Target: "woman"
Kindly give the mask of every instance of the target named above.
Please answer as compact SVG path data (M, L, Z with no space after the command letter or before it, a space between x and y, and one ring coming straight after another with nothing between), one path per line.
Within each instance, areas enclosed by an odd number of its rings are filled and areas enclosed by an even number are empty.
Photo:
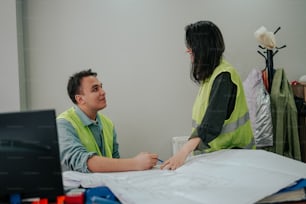
M192 113L192 133L187 143L173 156L161 165L161 169L165 169L174 170L183 165L187 157L191 152L196 150L200 153L217 151L221 149L244 148L255 148L253 135L245 96L241 80L237 72L223 57L223 53L225 49L224 41L221 33L218 27L213 23L209 21L200 21L185 27L187 51L190 55L192 67L191 68L191 79L200 86L199 92L195 100Z

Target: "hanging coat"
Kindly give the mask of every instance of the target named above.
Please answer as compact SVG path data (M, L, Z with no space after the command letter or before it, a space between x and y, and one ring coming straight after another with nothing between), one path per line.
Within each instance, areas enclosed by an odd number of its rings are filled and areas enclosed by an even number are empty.
M257 148L273 146L273 132L272 121L271 110L270 97L265 87L262 77L261 71L253 69L246 78L243 82L243 84L249 109L250 119L252 124L252 128L255 141L255 144Z
M271 109L273 126L274 144L272 148L268 148L267 150L274 152L278 154L298 160L301 160L300 144L298 130L297 111L295 103L292 89L286 77L285 73L283 69L277 69L274 74L271 90Z

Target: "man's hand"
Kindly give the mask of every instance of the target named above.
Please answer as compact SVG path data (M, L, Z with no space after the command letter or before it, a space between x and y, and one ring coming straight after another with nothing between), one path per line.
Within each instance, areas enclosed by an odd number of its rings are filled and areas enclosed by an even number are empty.
M156 154L149 153L145 152L142 152L138 154L138 155L133 158L134 160L136 169L134 170L147 170L153 168L157 163L158 159L158 155Z

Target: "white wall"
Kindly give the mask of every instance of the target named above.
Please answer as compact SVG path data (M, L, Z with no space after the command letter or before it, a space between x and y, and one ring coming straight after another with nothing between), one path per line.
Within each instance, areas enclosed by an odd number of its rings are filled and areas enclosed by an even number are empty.
M274 57L275 68L284 67L290 81L305 73L306 55L306 41L302 39L306 36L306 17L304 13L306 9L306 1L302 0L190 0L126 0L122 1L114 0L24 0L23 21L24 25L25 61L28 79L28 99L29 109L55 108L58 114L72 105L66 93L66 84L69 76L74 73L83 69L90 68L98 72L98 76L103 83L107 94L108 106L103 112L113 119L117 129L120 144L121 156L126 157L132 156L141 151L157 152L163 160L171 155L171 137L182 135L189 135L191 127L191 112L193 101L198 88L192 83L189 77L189 56L185 53L184 38L184 28L187 24L200 20L212 20L219 26L223 33L226 45L225 57L235 66L244 80L252 68L262 69L265 65L264 59L256 53L258 45L254 37L254 32L263 25L273 32L279 25L283 28L276 35L278 46L288 45Z
M16 2L11 0L0 0L0 28L0 66L0 112L19 111L20 109L20 102L19 79L18 54L17 43L17 37L16 14Z

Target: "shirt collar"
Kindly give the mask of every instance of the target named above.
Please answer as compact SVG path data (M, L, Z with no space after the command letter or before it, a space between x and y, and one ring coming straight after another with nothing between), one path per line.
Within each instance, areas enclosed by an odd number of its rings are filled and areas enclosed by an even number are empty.
M79 117L82 122L85 126L88 126L92 124L97 124L91 120L78 106L74 106L75 111L76 113ZM101 125L100 119L98 116L97 119L96 119L99 125L100 127Z

